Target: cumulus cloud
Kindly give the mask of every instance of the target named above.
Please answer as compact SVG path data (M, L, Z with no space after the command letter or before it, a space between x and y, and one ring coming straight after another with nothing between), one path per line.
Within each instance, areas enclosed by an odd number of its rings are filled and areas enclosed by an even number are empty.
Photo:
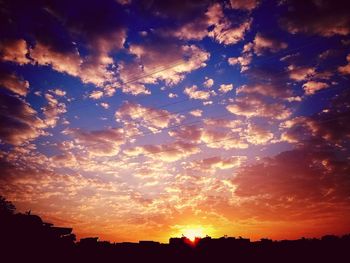
M283 132L281 138L286 141L293 143L303 144L307 141L317 140L321 139L338 146L342 146L343 147L350 136L349 115L347 111L349 107L348 98L349 100L349 92L346 91L337 96L331 101L330 108L324 110L322 113L308 117L304 116L296 117L281 124L281 128Z
M92 83L98 86L102 86L113 81L114 79L114 73L109 68L109 66L113 65L113 59L109 56L109 52L115 48L114 41L121 41L118 39L123 38L119 35L112 34L112 35L105 36L111 38L107 41L105 37L98 38L92 42L91 47L93 50L90 55L86 57L82 57L79 53L77 49L67 51L55 50L52 46L43 44L44 43L38 42L30 51L31 58L39 65L50 66L55 70L59 72L66 73L75 77L79 77L83 83Z
M281 50L287 48L287 43L281 41L274 37L266 35L259 33L257 33L253 41L245 44L242 51L241 56L228 58L228 63L231 65L240 65L241 69L241 72L248 70L253 58L253 51L256 55L260 56L268 52L276 53Z
M192 142L196 142L196 143L200 142L202 134L202 128L201 130L198 126L192 125L187 125L185 126L181 126L180 128L173 130L171 130L168 132L170 136L183 140L183 139L188 140Z
M28 50L26 41L22 39L17 39L15 40L1 41L0 44L0 56L1 60L6 61L14 62L20 64L18 65L23 65L31 62L30 61L27 57L28 51Z
M168 95L169 98L175 98L179 96L175 93L170 92Z
M260 117L271 118L281 120L288 118L291 115L292 111L283 104L276 102L267 102L260 97L255 95L251 95L248 97L240 97L236 98L235 103L227 105L226 108L229 112L239 116L244 116L248 118L255 117Z
M228 63L231 65L235 65L239 64L241 68L241 72L243 72L249 69L249 66L252 60L252 53L248 52L250 53L243 53L242 56L236 57L232 57L228 58Z
M66 91L56 88L56 89L50 91L57 96L62 97L64 97L66 95Z
M260 125L255 124L250 122L247 128L242 135L246 136L246 138L249 143L256 144L266 144L271 140L273 139L274 135L272 132L265 128Z
M214 156L216 157L212 157L199 160L191 162L187 165L187 169L203 171L207 171L224 170L240 167L242 163L246 160L246 156L236 156L226 157Z
M246 199L245 206L248 212L251 208L251 213L258 216L260 219L269 218L269 220L288 220L292 219L297 220L315 219L326 216L333 219L339 220L340 214L344 215L344 211L349 211L349 206L343 201L349 197L348 191L350 184L347 174L349 170L348 162L342 157L337 157L335 153L330 150L321 153L316 149L308 148L304 148L281 153L274 157L263 159L260 163L245 167L238 174L232 181L236 185L235 194L241 198ZM338 215L336 211L341 211Z
M16 94L23 96L26 96L28 92L29 86L29 82L25 80L24 80L14 73L6 72L6 70L1 70L0 75L0 86L5 88Z
M184 94L186 94L190 99L207 100L211 97L209 96L214 96L216 95L215 91L211 90L210 91L206 90L198 90L198 89L197 85L193 85L189 87L186 87L184 90Z
M249 69L249 66L253 58L252 47L253 49L253 43L248 43L244 45L241 56L237 57L232 57L228 58L228 63L231 65L235 65L239 64L241 68L241 72L243 72Z
M210 124L207 123L208 127L201 128L195 125L183 126L177 129L169 131L169 135L178 139L188 141L194 143L200 143L204 144L209 148L222 148L227 150L230 149L244 149L248 147L248 145L240 135L234 130L227 130L223 129L219 130L220 126L210 127ZM229 128L233 127L231 122L226 122L221 121L216 124L223 124L220 128Z
M45 127L44 121L37 116L37 112L26 102L24 100L14 96L8 95L4 93L0 93L0 101L2 106L0 110L0 118L2 124L0 130L0 138L2 143L7 143L15 145L19 145L33 140L39 136L45 134L43 130Z
M96 100L102 98L103 96L103 91L99 90L94 90L96 91L92 91L89 95L89 98Z
M236 9L246 10L250 11L254 9L258 6L260 1L258 0L230 0L231 8Z
M24 4L20 1L13 1L12 5L6 2L3 7L3 27L2 32L6 41L1 42L1 54L2 60L15 62L21 65L31 62L43 66L49 66L56 71L78 77L85 83L92 83L98 86L102 86L114 80L115 73L109 68L113 66L113 59L110 53L123 47L126 36L126 31L121 17L124 10L116 1L106 1L102 4L97 1L89 1L82 9L76 5L72 5L66 1L54 2L43 4L42 2L28 3ZM30 37L35 44L28 49L26 41L22 39L13 39L14 35L26 38ZM79 48L85 49L82 57L76 45L77 40L80 44ZM99 18L95 20L91 14L95 14ZM97 15L103 13L103 16Z
M283 49L287 48L287 43L281 41L275 38L270 37L262 34L261 33L257 33L254 39L253 44L254 42L254 46L253 48L255 53L259 56L268 51L275 53Z
M306 95L311 95L317 92L318 91L329 87L329 84L325 83L326 82L313 81L309 81L303 84L303 88L305 92Z
M229 19L225 16L222 8L222 4L216 3L210 5L204 15L195 18L191 21L185 23L178 28L174 30L166 30L162 31L162 35L171 35L180 39L189 40L201 40L205 37L208 36L214 39L218 42L222 44L228 45L235 44L244 39L245 34L250 28L251 20L244 21L239 25L233 25ZM211 27L211 31L207 29Z
M242 167L232 182L235 186L235 195L245 200L245 205L254 215L259 214L262 220L268 213L269 220L276 218L278 220L290 220L291 217L298 220L315 219L326 216L336 221L344 215L344 211L349 211L349 205L343 201L349 197L350 182L347 175L349 170L349 152L347 147L350 130L347 109L349 105L349 92L345 91L331 100L330 108L308 117L300 116L287 121L281 125L282 132L282 139L296 144L296 148L281 153L273 157L262 158L258 163ZM336 214L340 207L340 214ZM305 210L305 206L310 208Z
M338 67L338 71L342 74L345 75L349 75L350 73L350 54L348 54L346 58L346 59L348 63L349 64L347 64L343 66Z
M282 213L284 219L293 217L300 220L313 219L326 215L333 220L338 220L340 216L335 214L341 206L342 214L350 209L343 201L348 198L350 184L347 176L349 169L349 152L347 148L349 133L349 118L346 110L349 106L349 92L345 91L331 100L330 108L308 117L300 116L287 121L281 125L282 132L282 139L296 145L294 149L283 152L274 157L263 158L258 163L243 167L232 181L236 187L235 194L241 198L246 199L245 205L253 210L255 215L258 208L260 216L269 214L270 221L275 215L280 221ZM310 207L310 212L299 207ZM254 200L253 204L248 200Z
M233 84L221 84L219 90L221 93L226 93L232 90L233 90Z
M119 63L119 72L122 83L121 84L121 88L125 90L125 85L129 88L136 88L134 94L149 93L145 88L144 84L154 84L160 81L164 81L168 85L175 85L184 79L185 75L192 71L206 66L205 62L209 59L210 54L202 49L194 45L181 45L162 39L157 39L153 40L149 40L142 44L134 44L130 45L129 51L136 57L134 61L129 63ZM137 79L132 79L137 75Z
M210 78L208 78L208 80L207 78L203 84L205 87L210 88L214 85L214 80Z
M248 145L242 137L236 132L224 132L216 130L209 129L205 129L203 130L202 131L201 138L200 138L202 142L206 144L207 147L211 148L226 149L224 150L235 149L244 149L248 148Z
M103 107L105 109L109 109L110 105L109 104L105 102L101 102L100 104L102 108Z
M317 70L313 67L308 67L304 66L298 67L294 65L289 65L288 68L289 77L294 80L297 81L302 81L307 79L315 75L316 71Z
M131 156L135 156L144 155L150 158L167 162L173 162L189 156L199 152L200 150L195 144L182 142L180 141L170 143L157 145L148 145L138 146L131 148L126 149L123 151L126 155Z
M196 109L198 110L193 110L189 112L192 116L197 117L201 117L203 112L202 110Z
M56 71L69 74L73 76L79 76L80 66L82 61L78 52L70 53L65 53L54 50L50 46L43 44L39 42L35 46L34 48L30 50L30 54L34 61L40 65L46 66L50 66Z
M290 97L293 95L292 91L288 87L282 86L281 85L283 84L279 84L265 83L263 84L244 85L236 89L237 94L242 94L240 93L249 94L260 94L264 96L268 96L274 98L280 98L285 99Z
M115 128L107 128L109 129L90 131L85 131L81 129L66 129L63 134L73 137L75 143L85 149L89 155L94 156L113 156L119 153L121 145L125 143L124 133L123 129Z
M221 128L225 128L236 131L240 130L240 128L242 125L242 121L240 120L235 120L220 118L206 118L208 119L204 119L204 123L209 126L214 127Z
M137 120L139 124L153 131L157 131L160 129L168 127L172 123L178 123L181 121L181 117L166 110L147 107L141 105L136 103L128 102L124 102L120 108L116 111L115 116L117 121L126 122L133 121Z
M227 25L223 25L216 27L215 27L213 31L209 32L209 36L210 36L216 39L219 43L227 45L235 44L243 40L246 33L250 28L251 26L251 20L249 20L244 22L240 25L236 27L231 28L227 28Z
M44 121L47 126L52 128L56 126L57 122L59 119L60 115L66 112L66 107L65 103L61 102L58 101L52 94L48 93L45 94L45 99L47 100L47 104L46 106L42 108L45 117Z
M122 84L121 86L121 90L125 93L131 94L137 96L135 95L139 95L143 94L147 95L151 94L151 91L147 89L145 85L140 83L129 83L125 84Z

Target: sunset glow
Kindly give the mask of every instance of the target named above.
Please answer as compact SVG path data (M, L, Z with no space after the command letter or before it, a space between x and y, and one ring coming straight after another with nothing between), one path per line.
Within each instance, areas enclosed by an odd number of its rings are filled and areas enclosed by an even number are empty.
M349 6L341 1L273 1L255 0L199 1L155 0L27 1L13 0L0 2L1 31L0 48L0 195L14 203L20 212L29 211L58 226L72 227L78 238L96 236L114 242L148 240L167 242L171 237L184 235L193 241L195 237L243 236L254 240L262 238L288 239L350 233L350 29Z
M194 242L195 240L195 238L201 238L206 236L205 232L203 228L194 226L190 226L190 227L182 229L181 232L182 232L181 234L186 237L191 241Z

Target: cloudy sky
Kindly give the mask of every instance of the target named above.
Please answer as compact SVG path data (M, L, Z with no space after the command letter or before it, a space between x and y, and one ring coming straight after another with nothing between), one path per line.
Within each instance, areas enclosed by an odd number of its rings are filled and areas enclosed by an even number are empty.
M343 234L350 231L350 93L349 88L350 66L350 7L348 1L270 1L248 0L214 1L138 0L71 1L66 0L34 1L6 0L0 2L0 194L13 201L19 211L30 211L57 225L73 227L78 237L94 236L113 241L133 241L148 239L163 241L192 229L216 237L224 235L256 238L269 237L277 239L319 236L325 234Z

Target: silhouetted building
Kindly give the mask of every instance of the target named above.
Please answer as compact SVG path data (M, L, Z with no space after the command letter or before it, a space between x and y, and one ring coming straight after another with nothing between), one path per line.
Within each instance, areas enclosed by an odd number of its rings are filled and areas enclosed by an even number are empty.
M227 261L234 262L285 262L289 263L302 262L315 263L328 262L349 262L350 234L340 237L329 235L324 236L320 239L306 239L274 241L263 237L260 241L250 242L251 239L230 237L212 238L208 236L192 241L185 237L174 237L169 239L169 244L161 244L155 241L143 240L136 243L131 242L113 243L106 241L99 241L97 237L82 238L79 242L75 243L75 236L72 232L72 228L56 227L49 223L43 222L40 217L30 213L24 214L7 212L1 212L0 217L0 262L34 262L38 263L45 262L55 263L70 262L173 262L223 262Z

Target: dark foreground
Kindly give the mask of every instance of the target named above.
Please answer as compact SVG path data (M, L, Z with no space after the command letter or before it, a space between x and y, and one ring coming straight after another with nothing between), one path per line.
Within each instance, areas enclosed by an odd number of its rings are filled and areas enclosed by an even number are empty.
M6 263L21 262L140 262L272 262L350 262L350 234L341 237L333 236L325 236L320 239L307 239L276 241L265 239L251 243L249 239L225 237L214 239L207 237L190 242L187 238L171 238L169 244L162 244L150 241L141 241L137 243L119 243L99 242L97 238L87 238L76 242L71 228L65 228L55 227L51 224L43 222L39 216L28 214L13 213L2 209L0 216L0 262Z

